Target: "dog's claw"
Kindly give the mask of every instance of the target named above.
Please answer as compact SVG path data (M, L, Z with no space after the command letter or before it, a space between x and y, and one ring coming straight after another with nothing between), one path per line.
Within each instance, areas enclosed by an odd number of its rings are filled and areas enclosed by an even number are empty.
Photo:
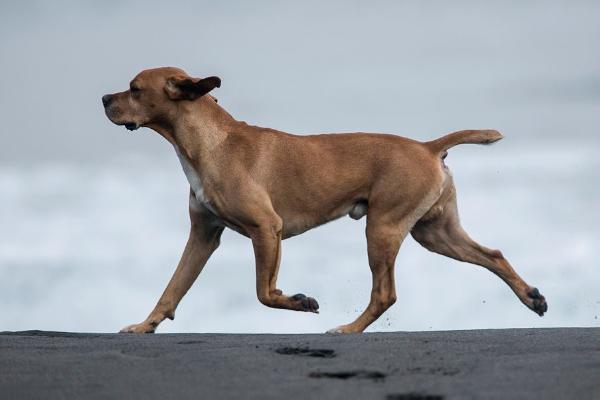
M528 292L527 291L527 296L532 299L532 303L529 307L536 313L540 316L543 316L546 311L548 310L548 306L544 296L541 294L537 288L534 288Z
M290 299L300 302L301 310L302 311L317 313L318 313L319 305L317 301L313 298L312 297L308 297L305 295L301 293L300 293L290 297L292 298Z

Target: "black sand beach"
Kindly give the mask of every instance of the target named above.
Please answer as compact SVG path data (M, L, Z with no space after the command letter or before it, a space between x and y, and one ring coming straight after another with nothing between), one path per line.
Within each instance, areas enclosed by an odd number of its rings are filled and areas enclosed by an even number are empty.
M182 399L434 399L480 398L493 399L600 399L600 328L571 328L567 329L527 329L366 334L333 336L327 335L169 334L143 335L71 333L38 331L6 332L0 334L0 397L4 399L105 399L109 398Z

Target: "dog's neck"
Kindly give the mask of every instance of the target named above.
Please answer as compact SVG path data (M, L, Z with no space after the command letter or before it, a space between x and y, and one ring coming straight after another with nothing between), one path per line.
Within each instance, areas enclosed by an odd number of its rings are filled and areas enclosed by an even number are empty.
M208 96L203 96L193 101L181 101L178 105L178 109L176 114L150 124L147 126L160 134L190 160L200 160L205 159L226 139L231 127L238 122L212 99Z

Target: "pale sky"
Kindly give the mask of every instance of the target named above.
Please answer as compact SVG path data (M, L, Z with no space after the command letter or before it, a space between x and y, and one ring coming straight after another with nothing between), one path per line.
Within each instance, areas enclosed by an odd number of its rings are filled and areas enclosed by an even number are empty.
M579 139L596 140L600 117L600 53L598 49L600 4L596 2L537 2L505 1L492 4L473 1L445 2L304 2L280 1L236 2L151 2L147 1L39 2L1 2L0 7L0 126L0 163L8 165L37 162L94 162L125 153L154 157L171 153L160 138L146 130L131 134L110 124L104 116L99 97L105 93L123 90L135 74L144 68L169 65L182 67L194 76L219 75L223 86L214 93L220 103L238 119L295 133L366 131L396 133L426 140L453 130L468 128L496 128L514 143Z

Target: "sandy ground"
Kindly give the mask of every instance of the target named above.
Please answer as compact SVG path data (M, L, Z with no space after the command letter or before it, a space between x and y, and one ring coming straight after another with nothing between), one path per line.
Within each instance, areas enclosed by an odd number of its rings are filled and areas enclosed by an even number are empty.
M41 398L47 399L70 398L103 399L109 398L184 399L306 399L310 398L345 399L456 399L460 398L513 399L600 399L600 328L566 328L395 333L377 333L339 336L319 335L171 334L143 335L69 333L36 331L0 333L0 397L8 399Z

